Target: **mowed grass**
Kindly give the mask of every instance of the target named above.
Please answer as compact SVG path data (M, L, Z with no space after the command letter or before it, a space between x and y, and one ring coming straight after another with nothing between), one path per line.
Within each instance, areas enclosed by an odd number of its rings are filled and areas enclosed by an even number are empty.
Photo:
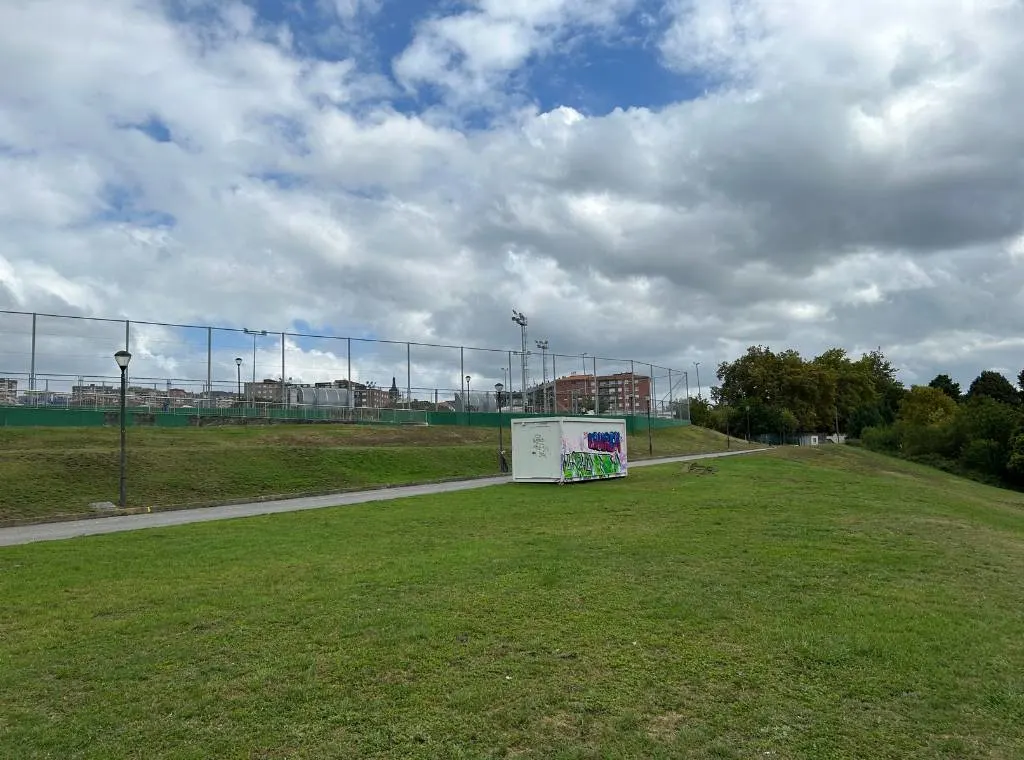
M1024 748L1024 497L846 447L819 450L779 451L720 461L716 475L688 474L682 464L636 470L625 480L569 486L509 485L455 494L0 549L0 695L0 757L23 758L1020 758Z
M332 425L324 426L300 425L171 429L141 428L129 430L128 507L170 507L211 504L231 500L338 491L498 474L496 428ZM118 501L119 431L114 428L0 428L0 525L88 514L91 502ZM718 434L697 428L679 428L654 431L655 456L720 450L738 443ZM629 440L631 457L648 456L647 434ZM508 431L503 440L508 448Z

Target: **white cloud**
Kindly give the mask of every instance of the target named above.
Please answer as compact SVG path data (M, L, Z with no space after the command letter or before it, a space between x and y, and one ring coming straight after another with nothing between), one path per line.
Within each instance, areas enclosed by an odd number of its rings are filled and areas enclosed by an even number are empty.
M556 56L585 36L612 34L634 3L572 0L489 2L423 20L393 66L399 82L425 99L415 113L398 86L355 54L312 60L288 30L263 22L243 4L224 4L200 24L168 18L159 4L111 0L95 7L38 0L0 4L0 276L0 307L286 329L299 321L324 329L425 342L506 346L518 341L507 310L521 307L556 350L630 356L683 367L695 360L712 365L755 342L790 343L812 354L830 344L892 347L909 373L975 374L985 363L1010 364L1021 331L1024 182L1017 168L1024 111L1024 17L1015 5L914 0L841 6L805 0L673 3L659 50L667 64L710 80L710 92L697 100L590 117L563 105L544 113L523 105L522 73L536 56ZM140 371L205 374L205 350L176 331L139 330ZM348 366L337 341L286 346L293 373L322 380ZM458 387L457 351L423 348L413 352L414 386ZM361 344L356 376L385 382L404 373L405 345L371 351ZM468 371L492 383L505 358L473 351ZM346 20L385 14L390 7L344 1L331 9ZM236 346L226 341L214 351L218 377L230 383ZM495 117L488 128L460 119L467 104L484 104ZM99 372L108 363L105 332L87 353ZM271 339L258 355L261 372L280 367ZM135 127L165 125L171 141L157 142ZM424 84L441 87L441 101L431 100Z
M494 90L506 84L510 75L527 63L531 57L551 54L557 44L564 44L567 34L580 28L609 28L636 4L633 0L480 0L473 9L451 15L434 16L421 23L412 42L394 61L394 72L401 82L413 89L425 84L438 86L444 89L450 102L456 105L490 106L504 101L504 94Z

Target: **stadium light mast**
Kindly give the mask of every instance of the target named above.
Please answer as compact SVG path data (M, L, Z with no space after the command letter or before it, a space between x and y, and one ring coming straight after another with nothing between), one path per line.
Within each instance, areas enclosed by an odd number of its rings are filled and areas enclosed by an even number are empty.
M528 318L522 313L513 308L512 313L512 321L520 326L522 346L521 356L522 386L523 411L526 412L526 397L527 375L528 362L527 345L527 334Z
M546 368L546 356L549 346L548 340L535 340L536 347L542 351L542 376L543 410L546 415L548 412L548 394Z

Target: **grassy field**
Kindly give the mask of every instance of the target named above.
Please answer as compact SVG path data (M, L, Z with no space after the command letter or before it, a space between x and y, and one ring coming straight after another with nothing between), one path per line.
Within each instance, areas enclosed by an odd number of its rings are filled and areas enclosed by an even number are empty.
M1021 758L1024 747L1024 497L848 447L780 451L720 461L716 475L691 475L682 464L636 470L626 480L573 486L503 486L472 492L0 549L0 757L23 758L775 758Z
M322 426L300 425L174 429L140 428L129 431L129 507L161 507L209 504L229 500L347 490L497 474L497 429L476 429L468 427L377 427L340 425ZM0 525L88 513L90 502L117 501L119 432L115 429L93 428L68 429L0 428ZM698 428L677 428L654 431L655 456L725 449L725 436ZM648 443L645 435L629 440L631 458L647 457Z

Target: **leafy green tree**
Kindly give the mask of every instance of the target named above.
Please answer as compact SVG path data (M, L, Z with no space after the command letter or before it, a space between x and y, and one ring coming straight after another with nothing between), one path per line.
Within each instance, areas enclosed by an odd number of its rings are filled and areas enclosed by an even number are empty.
M1019 400L1018 393L1011 383L1000 373L986 369L971 383L967 395L968 399L976 399L982 397L987 397L995 401L1007 404L1017 404Z
M691 424L703 427L712 427L711 404L706 398L689 398ZM685 417L685 407L681 412Z
M881 427L884 423L878 403L872 403L863 405L854 410L850 416L847 428L847 434L852 438L862 438L867 428Z
M1007 472L1014 481L1019 484L1024 483L1024 433L1019 433L1012 439L1010 451L1006 466Z
M964 468L999 479L1005 477L1010 457L1008 449L996 441L989 439L976 439L971 441L964 448L960 458L960 463Z
M899 406L905 391L901 382L896 379L896 369L880 350L875 350L863 355L856 363L869 377L878 397L878 408L884 424L891 424L895 421Z
M913 386L900 402L898 420L905 424L924 428L947 422L954 416L957 410L957 404L945 392L937 388L929 386Z
M877 405L879 398L872 375L864 365L853 362L842 348L834 348L826 351L814 359L812 363L831 375L835 393L830 398L828 394L823 394L822 406L819 410L819 422L821 429L832 430L835 426L835 417L838 416L840 429L849 432L855 411L866 406Z
M941 391L953 400L959 402L962 394L960 385L952 380L950 376L946 374L939 374L929 383L929 387L937 389Z

